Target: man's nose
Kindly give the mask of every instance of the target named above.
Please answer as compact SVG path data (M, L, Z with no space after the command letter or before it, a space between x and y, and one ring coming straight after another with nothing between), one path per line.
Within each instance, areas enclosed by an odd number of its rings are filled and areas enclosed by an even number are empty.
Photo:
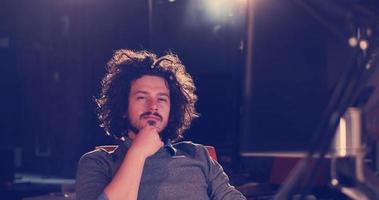
M157 101L153 98L151 98L148 100L148 104L147 107L148 105L148 110L153 111L157 111L158 107L157 105Z

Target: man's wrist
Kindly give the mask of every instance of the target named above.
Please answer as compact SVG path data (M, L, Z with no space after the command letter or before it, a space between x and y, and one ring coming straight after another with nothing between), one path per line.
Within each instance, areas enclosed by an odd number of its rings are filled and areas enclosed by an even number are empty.
M133 144L129 149L126 155L126 156L130 157L134 160L139 161L143 161L147 159L148 155L143 154L142 151L138 150L138 148L133 147Z

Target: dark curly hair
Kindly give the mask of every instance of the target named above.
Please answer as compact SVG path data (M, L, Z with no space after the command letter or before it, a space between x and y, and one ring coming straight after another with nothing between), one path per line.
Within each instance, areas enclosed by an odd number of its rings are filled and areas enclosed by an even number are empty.
M101 95L96 100L98 107L98 117L100 121L100 126L104 128L107 134L116 138L127 136L127 132L130 127L129 121L124 115L128 108L128 100L131 84L135 80L145 75L150 75L162 77L166 80L170 93L171 106L169 119L167 126L161 135L163 139L177 140L182 138L183 133L190 125L192 120L198 115L195 109L195 103L197 100L194 83L191 76L186 72L185 67L176 55L170 52L159 58L154 54L147 51L134 51L125 49L121 49L116 51L111 59L107 64L107 71L102 81Z

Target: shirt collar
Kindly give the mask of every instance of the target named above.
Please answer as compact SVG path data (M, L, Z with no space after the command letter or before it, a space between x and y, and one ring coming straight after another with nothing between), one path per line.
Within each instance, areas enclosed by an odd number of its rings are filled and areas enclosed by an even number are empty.
M171 155L172 156L176 156L177 150L172 144L171 139L168 139L165 143L164 148L167 148L169 151Z

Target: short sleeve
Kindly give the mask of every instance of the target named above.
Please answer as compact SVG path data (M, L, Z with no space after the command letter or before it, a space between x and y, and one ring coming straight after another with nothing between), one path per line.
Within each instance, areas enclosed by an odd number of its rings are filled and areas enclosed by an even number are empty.
M76 200L92 200L96 199L101 200L107 199L103 192L103 191L107 185L111 180L110 176L107 174L107 170L109 167L104 157L105 152L91 152L82 156L79 162L76 177Z
M221 165L216 161L211 158L208 152L204 146L202 146L204 154L205 160L206 160L208 169L207 168L206 176L208 184L208 191L210 199L215 200L246 200L246 199L234 186L230 185L228 176L227 175L224 171Z

